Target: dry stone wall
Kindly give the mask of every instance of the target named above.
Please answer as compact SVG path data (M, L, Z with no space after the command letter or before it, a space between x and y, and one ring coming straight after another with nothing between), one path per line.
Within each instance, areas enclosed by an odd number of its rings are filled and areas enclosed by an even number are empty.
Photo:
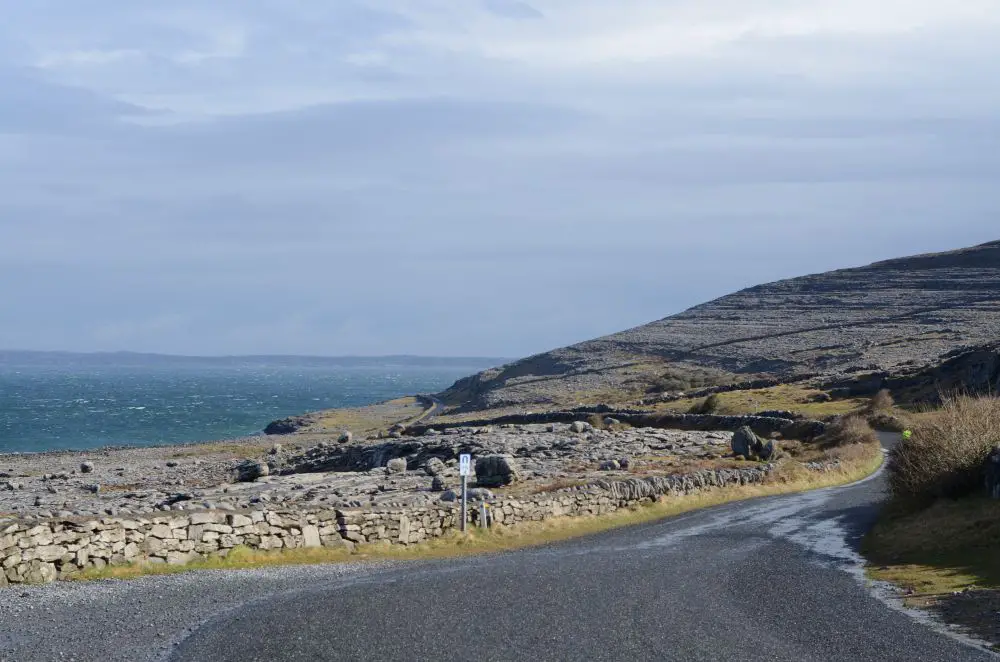
M241 512L208 511L148 518L63 519L39 522L0 521L0 584L45 583L72 576L86 569L139 562L185 564L200 557L226 555L237 547L265 550L275 550L320 547L352 549L356 543L412 544L436 537L460 526L458 506L443 502L436 506L384 511L358 509L287 512L264 510ZM600 481L590 485L520 498L499 498L489 501L492 521L506 526L564 516L603 515L666 495L686 495L711 487L761 483L772 469L771 465L738 469L707 470L687 475L649 477L615 481ZM470 520L478 520L478 508L470 508Z
M765 436L778 432L788 438L812 439L824 433L826 425L821 421L801 420L771 416L749 415L732 415L654 413L632 410L604 408L592 408L595 413L601 413L638 428L655 428L692 431L735 431L747 425L757 434ZM407 429L407 435L418 436L425 434L430 430L441 430L451 428L502 425L525 425L545 423L572 423L580 420L587 411L583 410L572 410L509 415L455 423L430 423L412 426Z

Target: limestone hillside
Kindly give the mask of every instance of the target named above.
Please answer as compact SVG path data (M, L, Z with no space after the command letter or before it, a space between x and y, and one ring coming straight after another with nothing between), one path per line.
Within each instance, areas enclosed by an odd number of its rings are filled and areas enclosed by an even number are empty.
M756 286L689 309L685 312L633 329L531 357L459 381L441 396L448 404L469 409L491 407L590 403L609 398L609 393L642 393L671 391L764 378L791 380L812 374L837 379L878 371L894 375L920 373L964 352L1000 341L1000 241L955 251L913 256Z

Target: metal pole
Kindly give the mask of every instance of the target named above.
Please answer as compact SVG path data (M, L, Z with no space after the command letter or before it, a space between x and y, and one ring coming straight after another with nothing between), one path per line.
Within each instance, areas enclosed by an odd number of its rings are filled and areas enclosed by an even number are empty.
M467 523L467 483L468 477L464 475L461 478L461 520L460 529L462 533L466 533Z

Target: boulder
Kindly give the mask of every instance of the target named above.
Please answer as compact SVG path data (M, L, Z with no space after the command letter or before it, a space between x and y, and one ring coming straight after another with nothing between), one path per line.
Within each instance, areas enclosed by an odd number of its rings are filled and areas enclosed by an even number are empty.
M94 463L90 461L86 461L80 464L80 470L82 474L91 473L94 471L95 467Z
M43 584L55 581L58 575L56 568L53 564L36 560L31 562L27 570L24 575L24 582L30 584Z
M437 457L431 457L424 463L424 469L428 476L437 476L443 474L447 469L447 467L441 459Z
M347 443L351 443L353 440L353 436L352 432L348 431L344 431L338 438L338 442L343 444Z
M776 458L778 450L776 440L771 439L761 443L760 447L756 449L756 454L761 460L768 461Z
M460 495L458 494L456 490L446 490L440 495L439 499L444 502L454 502L458 500Z
M440 475L434 475L432 480L431 487L431 491L436 492L443 492L447 486L444 478Z
M468 501L484 501L492 499L494 495L490 490L482 488L471 488L467 490Z
M249 460L241 463L234 468L233 473L233 478L235 482L252 482L262 477L270 476L270 468L267 463L258 461Z
M743 426L736 431L731 440L731 447L732 451L735 455L750 459L756 454L754 449L761 445L760 441L752 429L747 426Z
M570 432L577 434L581 434L587 432L591 426L588 423L580 421L574 421L570 426Z
M407 469L407 461L403 458L393 458L387 462L386 467L388 473L393 474L404 473Z
M519 469L512 455L492 455L476 459L475 465L476 479L477 485L484 487L499 487L511 484L520 479Z
M274 421L268 424L265 428L264 432L268 435L285 435L294 433L300 429L307 426L310 422L308 418L300 416L296 416Z
M606 460L599 465L599 469L602 471L609 471L620 470L621 468L619 461L615 460Z

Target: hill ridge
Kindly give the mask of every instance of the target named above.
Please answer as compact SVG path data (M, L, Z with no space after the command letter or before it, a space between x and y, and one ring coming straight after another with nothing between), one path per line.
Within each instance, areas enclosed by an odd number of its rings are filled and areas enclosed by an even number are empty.
M448 402L473 408L570 404L595 398L602 392L640 393L655 387L667 375L675 374L677 386L688 379L693 386L769 377L794 379L818 373L837 380L863 372L908 373L934 367L955 350L985 346L1000 339L1000 240L960 249L904 257L752 286L641 326L522 359L459 381L441 396Z

